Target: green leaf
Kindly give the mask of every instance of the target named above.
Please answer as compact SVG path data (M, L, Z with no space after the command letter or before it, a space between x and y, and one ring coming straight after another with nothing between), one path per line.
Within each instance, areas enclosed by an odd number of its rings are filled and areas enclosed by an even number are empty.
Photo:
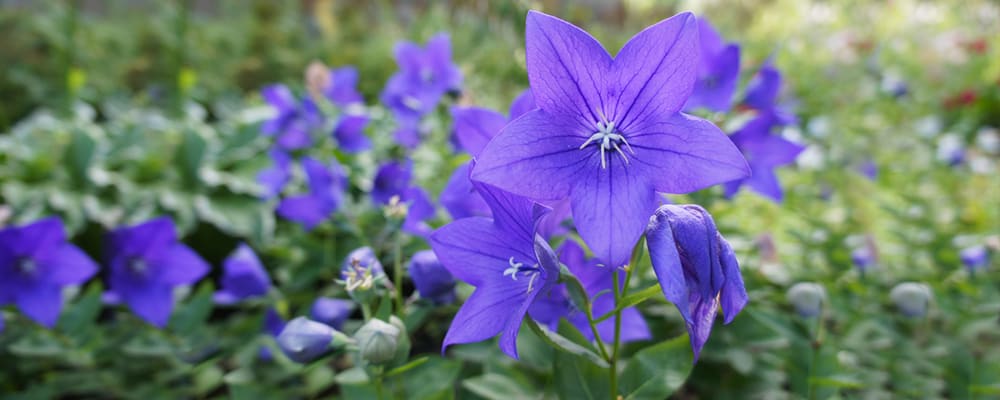
M454 398L455 382L462 370L462 362L431 356L416 360L427 360L400 374L400 378L393 378L393 380L402 381L403 391L408 398L417 400L448 399Z
M268 241L273 235L275 224L273 212L267 207L267 203L253 197L233 195L222 195L209 197L200 195L195 198L194 205L199 218L212 224L224 232L241 237L248 238L255 242L260 243Z
M467 379L462 382L463 387L481 397L492 400L504 400L530 398L532 394L522 390L520 384L516 381L506 376L494 373L487 373L487 374L472 378Z
M594 323L598 323L614 317L615 313L625 309L639 304L647 299L661 294L662 292L659 284L655 284L640 291L629 295L622 299L621 303L614 309L596 319Z
M556 351L553 366L553 370L556 392L560 399L607 399L610 392L610 379L607 367L599 367L591 362L587 362L587 358L562 351ZM575 343L585 343L586 339L572 326L564 320L560 322L560 330L568 341Z
M197 292L191 300L180 308L171 318L168 325L172 331L180 333L190 333L200 328L204 328L207 320L212 311L213 305L213 287L209 284L204 284L199 287Z
M639 351L629 360L621 376L620 388L621 392L626 394L626 400L649 399L665 399L681 387L693 369L693 354L689 344L689 339L687 334Z
M180 171L185 183L189 185L195 185L199 183L199 171L206 153L207 145L207 141L195 129L185 129L182 142L177 150L176 156L176 160L180 167Z
M97 143L84 129L74 129L70 143L65 152L64 159L67 169L72 179L77 186L83 186L87 181L87 172L94 157L96 151Z
M539 326L532 318L524 318L531 329L540 337L554 347L567 353L580 357L601 368L609 368L609 364L600 356L594 352L560 335L559 333L553 332L542 326Z

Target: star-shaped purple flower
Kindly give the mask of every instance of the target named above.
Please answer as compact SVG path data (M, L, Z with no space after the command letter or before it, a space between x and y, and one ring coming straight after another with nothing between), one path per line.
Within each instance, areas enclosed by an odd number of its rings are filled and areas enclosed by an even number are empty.
M492 209L493 218L473 217L455 221L435 231L430 238L431 246L443 266L457 278L476 287L454 318L442 346L443 352L449 345L482 341L500 334L500 349L508 355L517 359L516 338L524 317L539 294L548 291L558 278L558 261L548 244L535 233L535 225L548 209L529 200L477 182L477 188Z
M736 44L725 44L720 35L705 17L698 20L701 51L701 60L698 71L698 78L691 96L685 106L685 110L693 110L702 108L718 112L723 112L729 110L738 81L740 66L740 47Z
M222 289L215 293L214 300L221 304L233 304L246 299L263 296L267 294L271 287L270 277L252 248L245 244L241 244L224 262L221 283Z
M698 72L699 49L696 18L690 13L680 14L647 28L628 41L613 59L592 36L563 20L532 10L527 16L526 49L528 76L538 109L529 111L509 124L482 151L472 178L538 201L570 198L573 216L580 235L604 264L617 267L626 264L648 217L659 203L657 192L684 193L747 176L750 170L740 153L724 133L708 121L679 112L692 91Z
M341 116L334 128L333 135L342 149L349 153L354 153L369 149L372 143L364 133L364 129L368 124L369 118L365 110L363 96L357 91L358 73L354 67L343 67L330 70L330 78L327 85L323 91L324 96L340 108Z
M280 202L277 208L277 213L284 218L299 223L308 230L323 222L340 207L347 180L346 173L341 165L334 160L327 164L309 157L304 157L301 163L308 180L309 191L304 194L287 197Z
M262 89L261 94L264 99L275 111L276 115L264 123L261 128L263 134L267 136L275 136L277 145L281 148L289 151L303 148L312 144L311 131L321 126L323 122L322 115L313 101L308 98L303 98L300 102L286 86L280 84L267 86Z
M128 304L134 313L147 322L161 328L166 326L174 305L173 293L176 286L194 284L209 272L211 266L191 249L177 239L174 223L170 218L161 217L137 225L120 228L110 233L107 241L110 290L114 297Z
M664 205L650 218L646 236L651 262L665 298L676 305L686 323L696 360L710 334L720 304L728 325L749 301L740 272L738 262L730 245L717 230L711 215L698 205Z
M405 160L401 161L391 161L384 164L377 171L373 184L371 195L377 205L388 205L393 197L397 197L399 201L407 204L407 214L402 226L403 231L420 236L426 236L430 234L432 228L424 222L435 214L435 208L426 192L418 186L411 185L413 164L412 160Z
M49 328L54 327L59 317L63 305L62 288L68 285L79 285L90 279L98 270L98 265L81 250L67 241L62 221L56 217L48 217L23 226L13 226L0 230L0 303L11 302L17 305L21 312L38 323Z
M792 163L805 147L770 132L779 125L779 117L770 113L764 113L747 122L743 127L731 136L732 140L744 155L750 166L752 173L750 177L725 183L725 193L727 197L733 197L744 184L764 196L779 203L783 200L783 191L774 169Z

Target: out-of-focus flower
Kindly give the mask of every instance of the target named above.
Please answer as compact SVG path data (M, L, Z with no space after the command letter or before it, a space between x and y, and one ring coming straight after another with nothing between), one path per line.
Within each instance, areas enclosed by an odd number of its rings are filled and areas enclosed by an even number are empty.
M388 205L395 197L398 202L407 203L406 216L403 222L403 231L420 236L430 235L431 228L424 222L435 214L435 208L426 192L418 186L411 184L413 163L411 159L401 161L390 161L380 166L375 177L371 194L375 203L379 205Z
M333 135L336 139L340 148L349 153L354 153L369 149L372 143L365 134L364 130L370 121L365 109L363 96L357 91L358 73L354 67L342 67L330 70L326 85L323 90L325 97L338 106L341 115L334 128Z
M325 324L335 329L341 329L345 321L349 318L355 307L355 302L348 300L323 297L319 297L313 303L310 310L310 317L314 320Z
M748 122L739 130L730 137L746 158L752 172L749 177L724 184L726 196L731 197L737 193L742 186L746 185L755 191L772 200L780 203L783 198L783 193L775 168L793 163L800 153L804 150L805 146L792 142L771 132L779 123L778 117L771 113L763 113Z
M467 162L456 168L446 184L439 197L439 201L454 219L458 219L476 216L490 217L490 212L489 207L483 199L475 189L470 179L471 163Z
M904 282L899 284L892 289L890 293L890 298L895 304L898 310L904 315L910 317L921 317L925 315L932 296L931 289L924 283Z
M222 289L215 293L214 299L217 303L226 304L232 304L248 298L258 297L266 295L271 287L270 279L259 259L252 249L244 243L239 246L224 262L221 283Z
M396 354L397 348L399 343L400 335L405 334L396 326L378 319L371 319L364 324L355 334L354 338L358 345L359 350L359 354L363 360L369 363L377 365L386 363L394 359Z
M0 230L0 303L11 302L17 305L23 314L40 324L50 328L55 326L63 306L62 287L70 285L80 285L90 279L98 270L98 265L84 252L67 241L63 222L58 217L48 217L23 226L13 226Z
M290 178L289 170L292 164L290 156L284 151L277 148L269 150L268 154L272 161L272 166L259 172L257 176L257 181L263 188L262 197L265 199L270 199L280 194Z
M780 125L785 125L795 123L796 119L794 114L778 102L781 87L783 79L781 73L775 66L772 59L768 59L763 65L755 77L748 85L742 104L759 112L772 114L776 121Z
M705 17L698 19L699 34L701 49L701 60L698 71L698 78L693 91L685 106L685 110L694 110L700 108L704 108L712 111L721 112L727 111L731 106L732 98L738 82L740 66L740 47L735 43L725 44L720 35Z
M989 262L989 253L986 247L981 245L976 245L960 250L960 258L964 266L971 272L976 272L986 267Z
M285 355L290 359L299 363L307 363L318 358L330 350L334 337L334 329L325 324L313 321L303 317L297 317L287 323L277 338L277 343Z
M305 98L298 100L290 90L285 85L270 85L262 89L261 94L264 99L275 111L275 116L264 123L261 128L263 135L276 137L276 144L282 149L288 151L304 148L312 144L311 131L322 126L323 118L319 110L311 99Z
M730 245L717 230L711 215L698 205L662 205L649 220L646 236L651 262L665 297L676 305L685 320L696 359L709 336L718 310L721 305L726 323L730 323L749 301L740 272L738 262Z
M965 152L966 154L965 144L961 138L961 137L953 133L947 133L940 137L937 144L936 155L936 159L951 166L956 166L961 164L965 159Z
M534 228L539 218L543 216L547 209L529 200L478 182L473 182L490 207L494 218L474 217L461 219L441 227L430 236L430 244L443 266L457 278L476 287L454 318L442 344L442 351L454 344L478 342L500 334L500 348L507 355L517 359L516 340L523 318L540 294L548 292L558 278L559 263L548 244L537 235Z
M107 241L110 290L115 297L128 304L134 313L147 322L161 328L166 326L174 305L173 292L176 286L196 283L210 271L210 265L191 249L177 239L174 223L170 218L160 217L137 225L120 228L110 233Z
M437 304L445 304L454 302L455 298L455 279L448 270L443 267L434 252L430 250L424 250L416 252L411 258L408 269L414 285L422 298L428 299Z
M366 292L370 291L375 287L376 281L384 276L384 271L382 265L376 257L372 249L366 246L353 250L345 259L341 268L341 279L343 280L347 290L355 299L355 291Z
M878 175L878 167L874 160L870 159L866 159L858 168L858 172L870 180L875 181Z
M284 218L301 224L306 230L311 229L325 220L340 207L347 181L346 173L341 165L334 160L327 164L309 157L304 157L301 164L307 175L309 190L306 194L287 197L280 202L277 208L277 213Z
M750 175L748 165L731 141L713 123L679 112L691 93L697 76L698 60L697 21L691 13L683 13L658 23L636 34L613 58L591 35L567 22L533 10L527 15L526 40L527 70L537 108L512 121L482 150L471 178L540 202L570 198L576 228L589 247L604 264L614 268L625 264L643 230L644 221L660 202L657 192L685 193Z
M277 311L272 308L268 308L265 313L263 321L263 329L267 334L276 339L280 335L286 324L283 318L279 315ZM271 360L273 356L269 347L261 347L259 353L260 358L264 360Z
M790 287L786 293L786 298L793 306L799 315L806 318L818 316L826 299L826 294L824 288L819 284L808 282L800 282Z

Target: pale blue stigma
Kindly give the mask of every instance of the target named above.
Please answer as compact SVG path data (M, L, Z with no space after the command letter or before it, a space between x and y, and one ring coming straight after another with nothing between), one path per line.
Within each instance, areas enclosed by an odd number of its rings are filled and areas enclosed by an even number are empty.
M597 123L597 131L588 138L580 147L581 150L585 148L592 143L597 143L599 147L601 156L601 164L602 168L606 168L607 163L606 158L606 151L614 149L626 164L630 162L618 143L623 143L630 153L636 154L623 135L616 130L614 122L606 122L601 121Z
M37 265L33 259L26 257L21 259L16 263L16 267L19 272L24 275L32 275L37 269Z
M133 273L137 275L145 275L148 270L148 266L145 261L139 258L134 258L128 262L128 269Z
M503 271L503 276L510 276L512 280L517 281L517 274L520 273L524 275L530 276L527 291L529 294L533 289L533 284L539 275L541 270L537 265L527 266L522 263L515 262L514 257L513 256L509 258L509 263L510 267Z

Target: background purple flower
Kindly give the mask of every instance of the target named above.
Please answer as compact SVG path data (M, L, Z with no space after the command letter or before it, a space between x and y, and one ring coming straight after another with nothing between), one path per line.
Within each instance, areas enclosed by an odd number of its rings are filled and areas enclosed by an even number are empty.
M174 223L170 218L161 217L136 225L117 229L110 233L107 241L110 291L119 299L128 305L137 316L157 327L165 327L174 306L173 291L176 286L196 283L210 271L210 265L191 249L177 240Z
M82 284L91 278L98 270L98 265L81 250L67 241L62 221L56 217L48 217L23 226L13 226L0 230L0 303L11 302L17 305L21 312L38 323L49 328L54 327L59 317L63 305L62 286Z
M279 195L284 188L290 178L290 174L289 169L292 164L291 158L285 151L278 148L273 148L268 153L272 162L272 166L260 171L257 176L257 182L263 187L262 198L269 199Z
M776 202L780 203L783 199L783 192L775 170L778 167L792 163L805 147L771 133L772 129L779 126L779 119L775 114L767 113L757 116L748 122L739 130L730 137L744 155L748 162L752 173L749 177L725 183L725 193L728 198L735 195L744 184L755 191Z
M322 124L322 115L314 103L308 97L298 100L286 86L278 84L264 87L261 92L262 97L274 109L276 114L262 125L261 130L264 135L276 137L276 145L285 150L297 150L308 146L312 143L311 130L319 128Z
M279 315L277 311L272 308L268 308L265 313L263 320L263 330L275 340L284 328L286 323L283 318ZM274 358L270 347L262 346L259 352L259 357L264 360L271 360Z
M327 164L309 157L304 157L301 163L308 180L309 191L305 194L287 197L280 202L277 208L277 213L283 218L300 223L304 228L308 230L323 222L340 207L347 182L346 173L341 165L334 160Z
M749 175L747 163L727 137L712 123L679 112L692 91L697 74L699 50L696 19L688 12L657 23L637 34L612 58L593 37L570 23L532 10L527 16L526 41L527 70L537 108L512 121L483 149L472 177L537 201L571 198L573 219L582 238L607 266L624 266L643 229L645 221L659 203L656 192L685 193Z
M777 117L778 124L790 124L795 123L796 119L794 114L783 106L778 103L778 99L783 79L781 73L774 65L773 60L768 59L763 64L757 74L748 85L742 104L745 106L762 113L770 113Z
M310 317L314 320L325 324L335 329L341 329L344 323L351 315L355 307L355 303L350 300L322 297L318 297L313 303L310 309Z
M401 202L407 204L407 214L402 226L403 231L420 236L426 236L430 234L432 228L424 222L435 215L436 210L426 191L415 185L411 185L413 163L412 160L386 162L378 170L374 180L371 194L375 203L379 205L389 204L394 196Z
M696 360L711 332L717 311L721 307L728 325L749 301L740 272L738 262L729 244L719 233L710 214L698 205L665 205L660 207L649 221L646 236L651 261L665 298L676 305L686 323Z
M701 48L700 65L698 69L698 79L695 84L693 91L685 106L685 110L694 110L700 108L704 108L712 111L721 112L727 111L731 106L732 98L738 82L740 67L740 47L735 44L725 44L719 34L706 18L698 18L699 37Z
M408 267L409 273L417 290L421 297L429 300L436 304L447 304L455 301L455 279L448 270L444 268L433 251L429 250L422 250L413 254Z
M382 265L376 257L371 247L365 246L354 250L345 257L341 267L341 275L342 279L346 279L348 273L357 269L369 271L374 275L380 275L385 273Z
M453 219L458 219L476 216L490 216L490 210L484 199L479 194L475 189L470 179L471 165L471 161L461 165L454 170L445 187L442 191L439 197L440 204L449 212Z
M333 135L342 149L349 153L354 153L369 149L372 143L363 132L370 119L364 109L364 100L362 95L357 91L358 73L354 67L344 67L330 70L330 78L327 85L323 90L324 96L340 108L341 115L334 128Z
M986 247L981 245L977 245L960 250L960 259L965 266L970 272L974 272L984 268L988 265L989 259L989 253Z
M241 244L223 263L223 274L221 280L221 290L215 293L214 298L217 303L230 304L249 298L263 296L267 294L271 287L270 279L254 250L245 244Z

